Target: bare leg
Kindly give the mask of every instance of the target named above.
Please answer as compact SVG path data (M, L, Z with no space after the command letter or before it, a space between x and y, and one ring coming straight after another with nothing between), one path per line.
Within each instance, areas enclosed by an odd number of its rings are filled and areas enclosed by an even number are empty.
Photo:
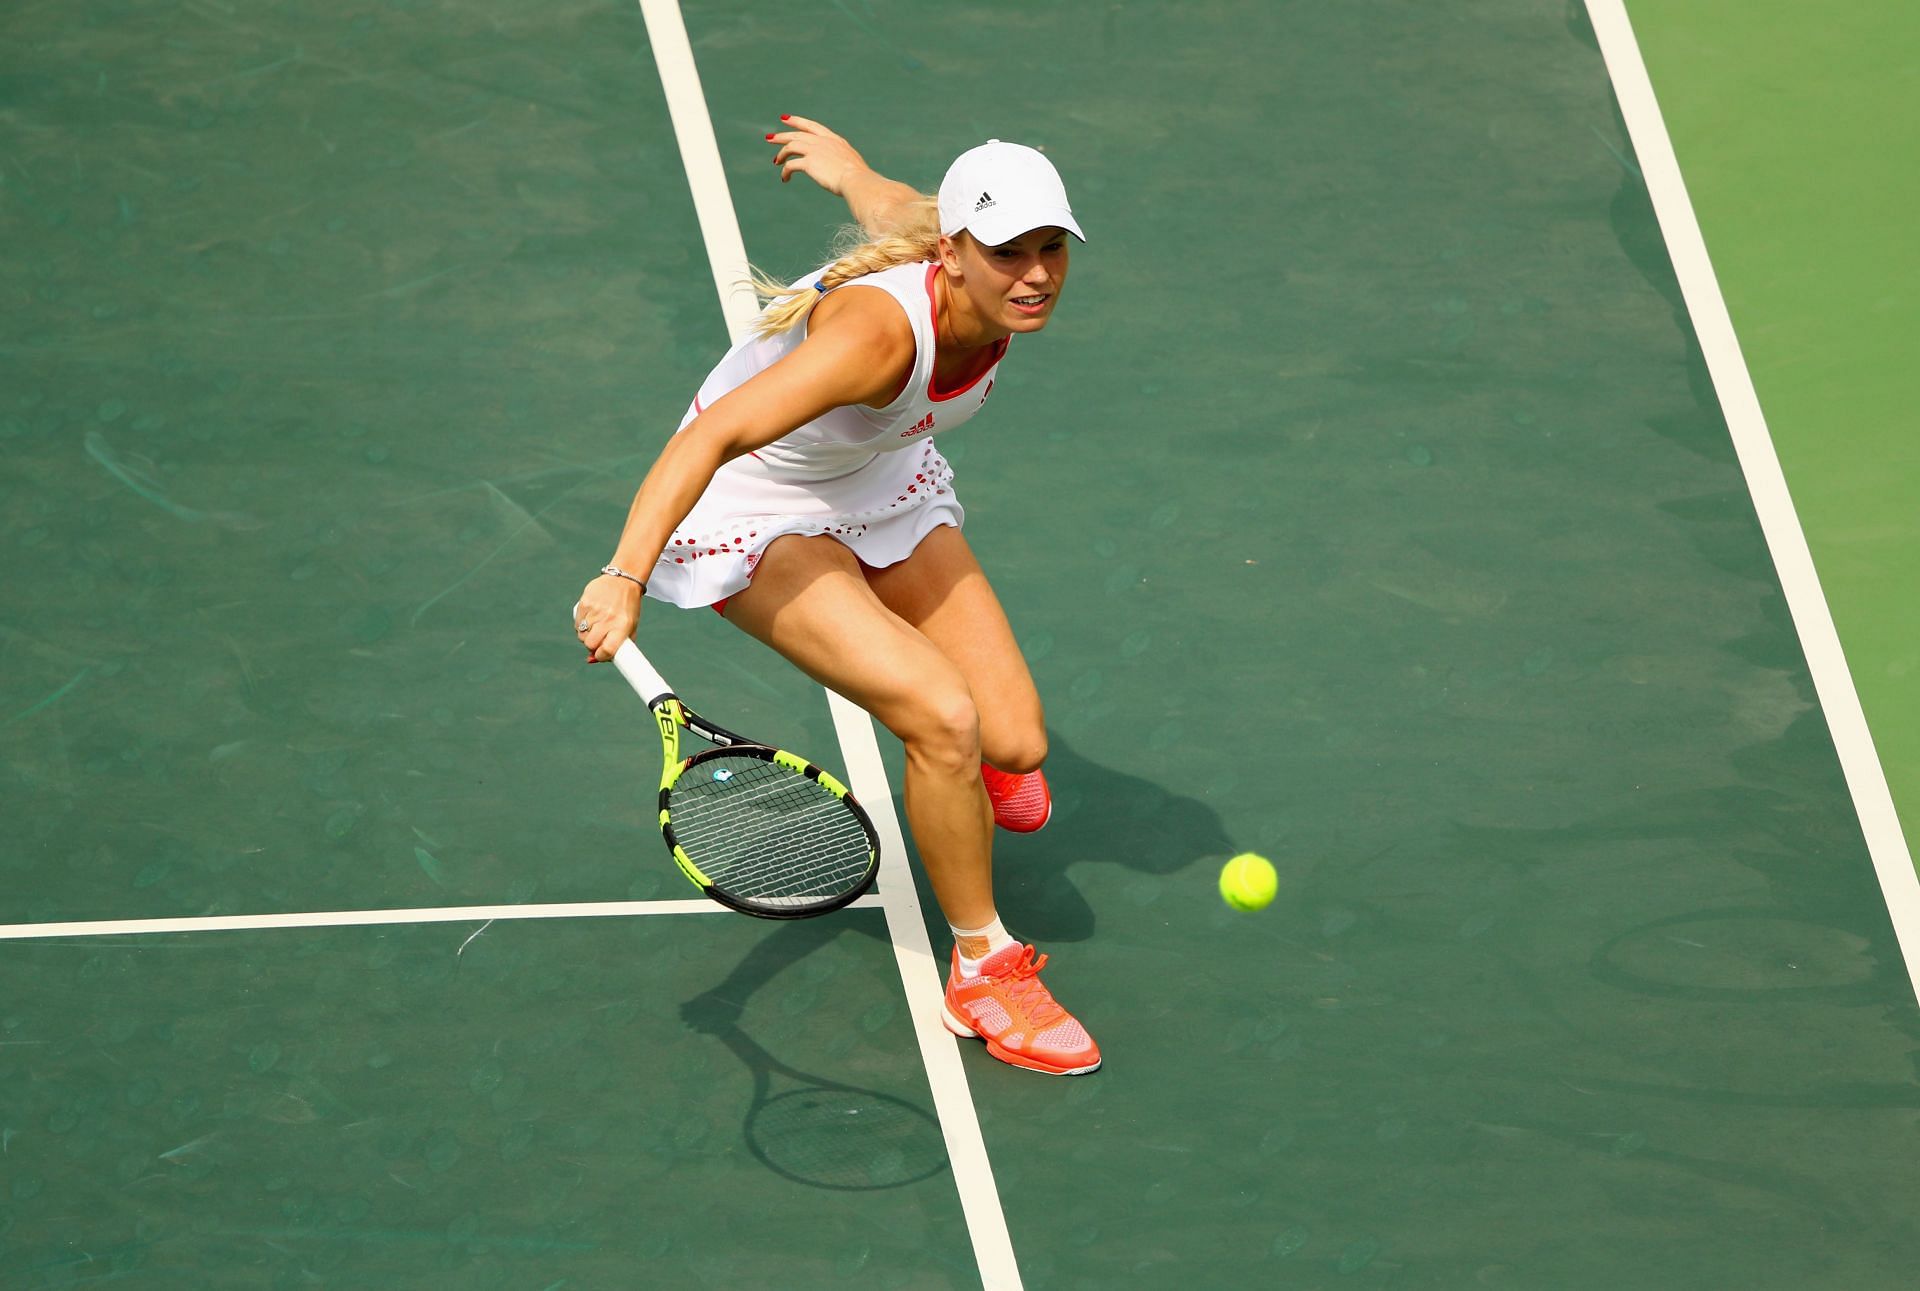
M991 882L992 814L979 774L984 718L1004 707L1008 717L993 724L996 756L1020 771L1036 768L1045 755L1044 720L1030 678L997 600L957 531L943 528L930 535L907 561L883 571L864 571L849 551L829 538L781 538L769 547L751 588L728 603L727 618L769 644L819 681L867 708L902 739L907 751L907 809L911 827L943 914L956 929L989 929L996 921ZM1014 1065L1056 1074L1082 1074L1102 1065L1098 1045L1037 980L1035 952L1014 942L992 953L986 935L959 937L959 956L982 961L976 974L949 977L941 1021L955 1035L982 1038L993 1056ZM974 696L989 696L983 713Z
M859 563L844 545L832 538L787 536L776 540L763 555L750 587L729 600L724 617L781 653L814 680L857 703L901 739L906 751L906 803L909 825L944 916L957 927L982 927L995 918L991 876L992 815L980 777L980 719L961 669L923 634L886 607L869 586Z
M1003 772L1023 773L1038 769L1048 753L1045 719L1039 694L999 601L959 528L943 525L926 536L908 559L888 568L867 571L867 580L882 603L907 623L916 628L958 667L980 710L982 747L986 761Z

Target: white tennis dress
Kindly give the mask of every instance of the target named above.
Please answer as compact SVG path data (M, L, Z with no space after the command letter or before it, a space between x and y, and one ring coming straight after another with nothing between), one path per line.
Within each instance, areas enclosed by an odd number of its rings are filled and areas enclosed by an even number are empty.
M934 388L936 313L933 287L937 264L922 262L902 265L843 283L832 290L878 289L893 297L907 313L917 342L912 373L899 397L881 409L856 404L833 409L762 449L724 464L667 544L646 583L648 595L688 609L712 604L745 589L766 546L786 534L834 535L868 566L885 567L906 558L938 524L962 525L964 514L953 489L953 472L930 439L969 420L987 399L1007 340L998 341L989 369L961 389ZM805 338L804 322L771 337L750 336L734 346L706 378L681 424L682 431L702 410L787 354Z

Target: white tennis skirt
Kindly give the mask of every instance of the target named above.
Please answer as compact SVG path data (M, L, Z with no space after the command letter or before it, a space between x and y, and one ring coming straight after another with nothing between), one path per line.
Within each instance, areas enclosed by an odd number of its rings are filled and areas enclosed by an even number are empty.
M937 525L962 526L965 514L953 490L953 470L928 439L915 446L878 454L873 461L845 475L823 480L796 480L780 475L750 454L725 464L668 542L647 581L647 595L686 609L708 606L744 590L768 544L785 534L834 536L869 567L886 567L905 559Z

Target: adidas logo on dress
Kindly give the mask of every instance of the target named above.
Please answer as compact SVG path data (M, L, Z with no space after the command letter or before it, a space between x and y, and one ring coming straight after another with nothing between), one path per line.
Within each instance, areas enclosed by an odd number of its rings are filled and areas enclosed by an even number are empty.
M935 422L934 414L929 413L909 429L900 432L899 437L905 438L915 436L923 432L929 432L933 430Z

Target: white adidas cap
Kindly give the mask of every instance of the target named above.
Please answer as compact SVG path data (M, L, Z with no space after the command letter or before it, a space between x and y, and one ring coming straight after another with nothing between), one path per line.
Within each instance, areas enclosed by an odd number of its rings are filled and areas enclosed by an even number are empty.
M966 228L981 244L997 246L1034 229L1055 225L1086 241L1073 216L1061 178L1053 165L1039 150L992 139L961 154L950 166L937 194L941 232L948 237Z

